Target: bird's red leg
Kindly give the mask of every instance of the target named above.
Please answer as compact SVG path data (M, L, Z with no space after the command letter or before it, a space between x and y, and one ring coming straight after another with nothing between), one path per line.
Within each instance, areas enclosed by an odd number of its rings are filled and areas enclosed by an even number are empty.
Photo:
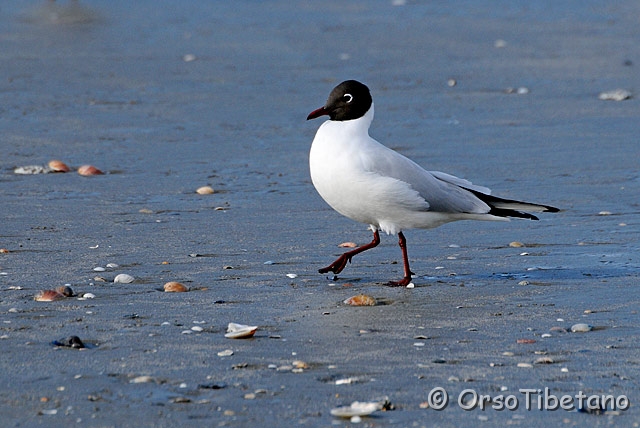
M343 254L330 265L324 268L319 269L319 273L325 273L332 272L335 274L339 274L346 266L347 262L351 262L351 258L356 255L369 249L376 247L380 243L380 239L378 230L373 230L373 239L370 243L357 248L353 250L347 252Z
M407 250L406 245L406 240L402 232L399 232L398 235L399 239L398 243L402 251L403 262L404 268L404 278L399 281L390 281L387 285L394 286L407 286L411 281L413 272L411 272L409 265Z

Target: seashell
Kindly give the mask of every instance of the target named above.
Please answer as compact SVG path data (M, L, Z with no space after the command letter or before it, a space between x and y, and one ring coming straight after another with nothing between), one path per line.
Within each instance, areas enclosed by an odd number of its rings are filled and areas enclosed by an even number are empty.
M509 247L518 248L524 247L525 246L522 242L516 241L514 241L509 243Z
M375 306L376 302L375 298L364 294L353 296L343 301L343 303L353 306Z
M70 170L70 168L63 162L59 160L53 160L49 161L48 166L53 172L62 172L62 173L71 171Z
M131 379L129 383L133 384L144 383L148 383L155 382L155 380L153 377L146 375L142 375L144 376L139 376L132 379Z
M115 283L132 283L135 279L134 277L128 274L120 274L116 276L113 281Z
M253 336L257 330L258 326L251 326L234 323L229 323L225 337L235 339L245 338L249 338Z
M339 243L338 247L343 248L353 248L357 247L357 244L353 242L344 242L340 244Z
M6 254L10 252L8 249L4 248L0 248L0 254Z
M210 186L201 186L203 187L199 187L196 191L197 194L204 195L211 194L215 193L214 189Z
M633 96L630 91L623 89L616 89L614 90L600 93L598 97L601 100L624 101L623 100L629 99Z
M351 404L352 405L335 408L330 411L331 415L339 417L347 418L351 418L355 416L366 416L383 409L384 406L384 402L360 402L356 401Z
M73 291L70 286L61 286L56 288L56 291L62 294L63 296L68 297L72 297L75 295Z
M590 325L585 323L577 323L579 324L574 324L571 328L571 332L588 332L592 330L593 330L593 326Z
M38 301L49 302L66 298L63 294L55 290L45 290L39 292L34 296L34 300Z
M227 356L231 356L235 353L232 350L228 349L227 350L221 351L217 353L218 356L223 357Z
M188 288L184 285L182 283L171 281L172 282L167 282L163 287L165 292L187 292Z
M103 172L94 166L90 165L83 165L78 168L78 174L85 176L101 175Z
M95 294L91 293L84 293L82 297L84 299L92 299L96 297Z

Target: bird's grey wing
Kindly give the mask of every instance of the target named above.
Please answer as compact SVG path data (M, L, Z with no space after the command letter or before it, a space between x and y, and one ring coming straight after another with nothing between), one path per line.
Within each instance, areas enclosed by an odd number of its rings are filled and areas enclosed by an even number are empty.
M491 189L483 186L476 185L469 181L443 172L437 171L429 171L432 175L438 179L455 185L461 187L479 192L487 195L491 195Z
M471 192L460 186L464 183L484 190L481 186L475 186L465 180L443 173L434 174L427 171L411 160L400 154L382 145L378 145L375 149L362 152L362 163L367 170L384 176L391 177L409 184L429 205L428 211L448 213L466 213L483 214L489 212L490 207Z

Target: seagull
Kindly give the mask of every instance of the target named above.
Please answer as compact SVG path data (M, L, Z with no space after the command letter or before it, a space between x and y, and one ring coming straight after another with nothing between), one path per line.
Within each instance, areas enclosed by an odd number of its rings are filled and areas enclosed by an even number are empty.
M536 216L526 212L558 212L559 208L492 196L490 189L473 184L469 181L438 171L428 171L406 157L381 144L369 136L369 129L374 116L374 103L368 87L355 80L347 80L336 86L331 92L325 105L308 114L307 121L327 114L330 118L320 126L311 145L309 160L312 183L319 194L335 211L353 220L369 225L374 237L371 242L344 253L330 265L318 270L323 274L331 272L335 275L339 274L355 255L375 247L380 243L379 231L398 236L398 243L402 252L404 276L401 280L388 282L389 286L408 286L414 273L410 270L405 237L402 230L418 228L427 229L460 220L506 220L510 217L537 220Z

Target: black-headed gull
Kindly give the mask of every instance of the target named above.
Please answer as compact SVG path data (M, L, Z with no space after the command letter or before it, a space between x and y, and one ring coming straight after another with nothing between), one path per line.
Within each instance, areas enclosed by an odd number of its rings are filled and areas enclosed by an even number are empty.
M556 207L500 198L490 195L490 189L475 185L468 181L442 172L425 170L413 161L379 143L369 136L368 131L374 116L374 104L368 87L356 80L348 80L335 87L331 92L325 105L309 114L307 120L326 115L330 117L318 129L310 150L310 172L312 181L319 194L336 211L349 218L369 225L373 233L373 240L367 244L344 253L330 265L318 272L339 274L355 255L378 245L380 241L379 231L398 235L404 266L404 276L400 281L388 283L395 286L405 286L411 283L412 276L407 255L406 242L402 230L414 228L433 228L449 222L461 220L506 220L511 217L539 220L536 216L524 211L541 212L558 212Z

